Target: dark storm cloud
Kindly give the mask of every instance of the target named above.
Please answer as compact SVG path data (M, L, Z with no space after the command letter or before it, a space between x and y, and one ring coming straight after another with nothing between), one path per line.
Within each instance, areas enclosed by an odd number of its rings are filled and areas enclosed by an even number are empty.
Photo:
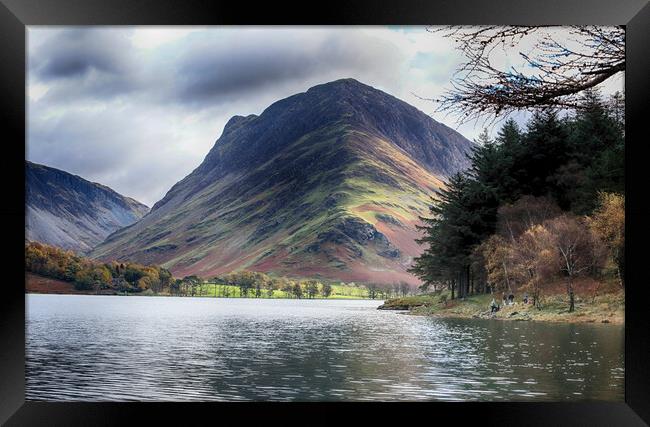
M212 33L202 33L162 48L150 55L137 49L134 45L128 29L73 28L54 32L29 53L30 79L48 86L48 92L42 101L49 103L67 103L71 100L106 100L128 93L130 102L159 103L164 101L185 109L199 109L231 102L244 96L253 96L260 91L307 81L325 82L337 78L371 74L389 82L397 72L394 67L401 61L400 52L388 42L350 31L342 35L325 30L303 31L298 39L295 32L279 29L264 29L252 31L222 30L217 37Z
M61 31L44 42L32 55L33 61L33 70L41 80L76 78L84 77L94 70L100 73L119 75L130 73L130 44L125 34L121 33L88 29L75 28Z
M305 33L305 37L297 41L294 35L276 35L260 43L263 38L257 36L202 41L183 54L179 62L173 96L182 103L197 104L208 102L223 102L243 94L247 95L271 87L294 81L303 81L312 77L323 76L323 82L327 81L327 76L346 77L353 73L362 71L389 74L394 71L393 66L399 62L399 52L387 43L359 34L351 34L346 38L341 37L312 35Z
M269 84L281 82L295 78L302 78L309 75L314 68L312 61L302 60L292 55L286 55L271 57L265 55L242 56L234 58L225 58L218 56L205 56L200 53L195 53L193 57L189 58L180 71L179 80L181 84L177 93L180 101L193 101L199 99L211 99L240 92L247 92L259 89Z
M128 37L128 31L102 30L91 28L74 28L56 31L35 48L29 51L29 61L30 77L39 83L48 85L49 91L45 101L54 102L60 100L109 98L142 88L142 71L137 63L138 59Z

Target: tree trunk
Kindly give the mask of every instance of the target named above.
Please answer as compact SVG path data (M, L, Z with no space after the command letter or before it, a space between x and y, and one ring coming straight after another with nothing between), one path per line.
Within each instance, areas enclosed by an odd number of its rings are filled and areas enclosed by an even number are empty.
M458 287L457 298L461 300L464 298L465 294L465 288L463 271L462 267L458 272L457 274L458 278Z
M459 295L459 299L465 299L467 291L466 290L467 285L466 280L465 269L464 267L460 270L459 275L459 289L458 293Z
M466 294L465 272L464 267L460 267L462 268L458 271L458 299L464 299Z
M541 293L541 285L540 283L536 281L533 285L533 293L532 297L533 297L534 306L539 310L541 310L541 305L540 301Z
M470 289L470 293L472 296L475 292L474 285L475 279L473 274L472 273L471 268L469 268L469 275Z
M622 288L625 288L624 271L625 266L624 265L624 257L623 257L619 255L617 258L616 262L617 268L617 273L619 281L620 284Z
M567 283L567 287L569 298L569 312L573 312L575 308L575 299L571 276L569 279Z
M511 292L511 290L508 275L507 267L505 262L502 262L503 267L504 271L504 275L508 292Z

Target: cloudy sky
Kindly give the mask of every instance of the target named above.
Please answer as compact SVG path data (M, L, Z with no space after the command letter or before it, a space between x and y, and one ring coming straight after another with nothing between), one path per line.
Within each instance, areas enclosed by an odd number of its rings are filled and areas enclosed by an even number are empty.
M260 114L271 103L324 82L351 77L389 93L417 107L437 120L454 128L470 139L476 138L483 128L483 123L469 123L459 126L455 117L435 113L435 104L420 98L435 98L448 89L455 69L463 60L451 41L421 27L37 27L28 27L28 76L27 159L61 169L109 186L120 193L152 206L177 182L198 166L220 135L225 124L232 115ZM497 60L506 66L512 58L506 53ZM622 78L609 85L622 91Z

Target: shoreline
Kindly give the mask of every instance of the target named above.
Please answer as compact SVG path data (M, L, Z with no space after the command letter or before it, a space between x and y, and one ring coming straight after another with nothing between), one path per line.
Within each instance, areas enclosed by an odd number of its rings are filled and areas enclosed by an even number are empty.
M582 324L586 323L593 324L623 325L625 324L624 320L619 320L618 318L608 319L603 319L600 321L590 318L586 319L582 319L579 317L568 317L565 319L557 319L538 317L539 318L532 317L528 318L522 317L489 317L478 315L469 316L460 314L450 313L443 314L439 313L431 314L417 313L407 309L404 314L416 316L420 316L444 319L451 319L455 318L472 319L492 320L501 321L526 321L550 323L559 323Z
M25 290L25 295L62 295L85 296L108 296L131 297L164 297L187 298L221 299L226 299L239 300L243 299L260 300L315 300L331 301L344 300L352 300L375 301L379 304L383 301L369 298L349 297L325 298L321 297L317 298L304 298L270 297L259 297L259 298L250 296L244 297L217 297L205 295L185 296L181 295L159 294L141 294L137 293L125 294L113 293L75 292L42 292Z
M479 295L471 296L463 300L454 300L443 303L439 302L440 295L424 295L388 300L377 309L402 311L408 315L442 318L457 318L508 321L527 321L561 323L583 323L621 325L625 325L624 300L624 293L620 291L597 296L592 299L579 299L574 312L568 313L568 306L561 295L548 295L540 310L531 304L525 304L518 302L510 306L504 306L492 316L488 308L492 295Z

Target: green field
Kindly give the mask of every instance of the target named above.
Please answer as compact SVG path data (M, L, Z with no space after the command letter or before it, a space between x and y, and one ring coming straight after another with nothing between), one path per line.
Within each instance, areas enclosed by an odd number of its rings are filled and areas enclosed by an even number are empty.
M210 297L223 297L238 298L242 297L239 286L210 283L205 283L198 286L195 296ZM362 285L350 285L332 284L332 294L326 299L368 299L368 291L366 287ZM272 295L269 295L266 289L262 289L259 298L295 298L294 294L289 294L280 290L275 290ZM246 297L255 298L255 289L251 289ZM320 293L313 298L316 299L325 299ZM306 292L302 298L307 299Z

